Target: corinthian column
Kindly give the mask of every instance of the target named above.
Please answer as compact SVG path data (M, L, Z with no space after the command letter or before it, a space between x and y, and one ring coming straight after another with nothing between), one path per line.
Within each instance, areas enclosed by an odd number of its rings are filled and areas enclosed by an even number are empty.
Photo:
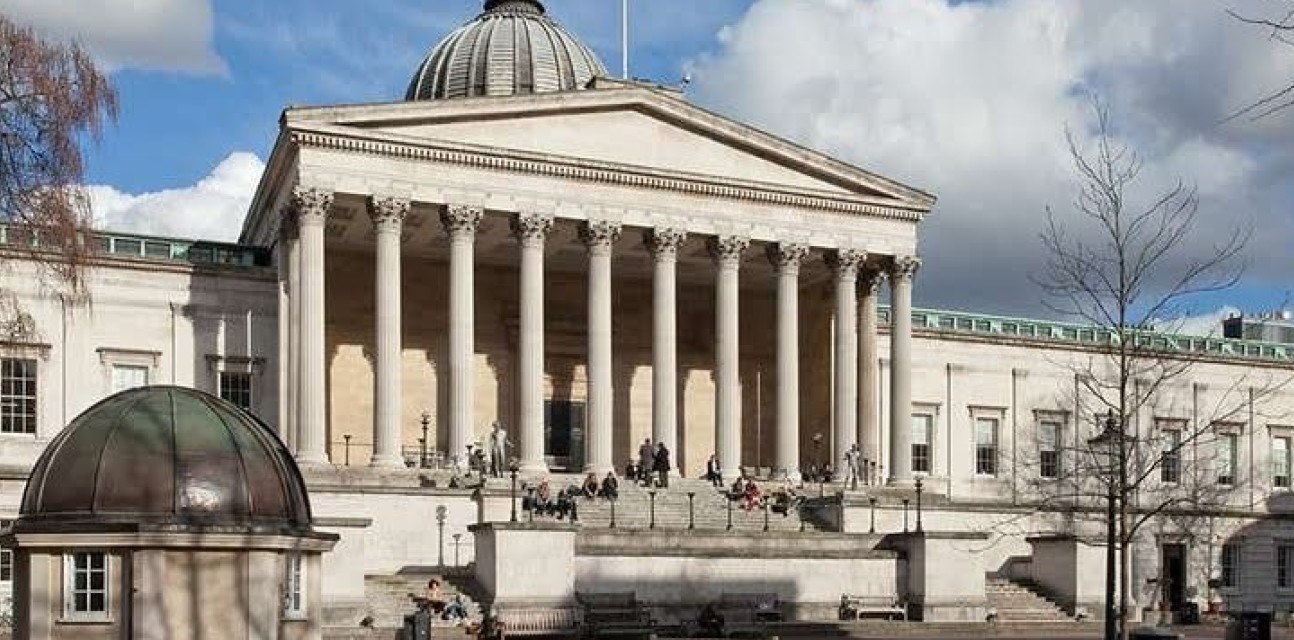
M401 238L403 222L411 207L410 200L390 198L369 198L368 211L375 227L376 243L375 283L376 349L374 444L371 466L401 468L405 465L400 450L400 424L402 380L401 371L402 338L401 331Z
M859 330L859 398L858 409L860 418L859 436L863 458L872 465L879 465L880 444L879 403L879 368L877 337L877 295L884 278L883 272L871 269L860 271L859 286L860 301L859 310L860 325ZM869 484L876 481L870 467L864 470L864 479Z
M776 432L776 467L795 483L800 480L799 426L799 349L798 294L799 270L809 251L806 246L797 244L780 244L768 246L769 259L777 269L777 333L776 356L777 387Z
M741 469L741 405L739 358L739 271L742 255L749 245L749 239L735 236L720 236L710 240L710 249L717 265L716 302L716 448L724 479L730 481L739 476Z
M545 215L521 214L514 217L511 227L521 246L520 301L520 329L518 359L518 379L520 455L519 467L524 474L542 474L548 471L544 458L544 309L544 251L546 238L553 225L553 217Z
M613 446L612 300L611 261L613 244L620 237L621 229L620 224L604 221L591 221L581 226L580 234L589 251L588 300L588 413L589 421L586 444L587 459L585 471L602 475L614 469L612 454Z
M645 241L652 254L654 263L653 278L653 437L656 442L663 442L671 452L677 453L677 437L679 429L677 410L677 294L676 273L677 253L687 236L682 230L669 228L650 230L646 235ZM677 475L682 466L681 461L677 461L670 473Z
M895 485L907 485L913 482L911 454L911 314L912 281L920 265L919 258L903 256L895 259L890 270L891 294L891 425L890 477L889 483Z
M280 374L281 384L280 405L280 433L290 453L296 455L298 444L299 405L297 401L299 380L300 252L299 232L295 213L290 206L282 211L280 225L280 267L283 271L283 293L280 303Z
M828 254L827 261L835 275L835 383L833 412L834 434L834 451L833 466L841 470L841 478L848 477L849 470L843 468L846 452L856 443L858 390L857 379L858 358L857 345L857 297L856 284L858 268L866 258L866 253L847 249L840 249Z
M324 235L325 225L333 200L333 192L297 186L292 194L291 205L299 224L301 241L301 330L300 421L300 437L298 445L298 459L304 463L325 464L329 462L326 450L326 411L325 366L325 258Z
M448 205L442 215L442 222L450 238L449 357L449 429L448 448L455 465L461 468L466 461L466 446L471 440L473 428L474 384L474 250L475 234L484 214L483 208L457 205Z

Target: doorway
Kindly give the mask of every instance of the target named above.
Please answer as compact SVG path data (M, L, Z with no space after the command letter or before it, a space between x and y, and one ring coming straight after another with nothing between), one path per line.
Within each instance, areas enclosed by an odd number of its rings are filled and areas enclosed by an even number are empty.
M547 400L544 405L545 417L545 460L550 470L564 472L581 472L584 465L584 437L585 407L584 403L558 400Z
M1186 600L1186 545L1179 543L1166 543L1162 545L1160 585L1162 591L1160 600L1168 603L1171 611L1176 615L1180 615Z

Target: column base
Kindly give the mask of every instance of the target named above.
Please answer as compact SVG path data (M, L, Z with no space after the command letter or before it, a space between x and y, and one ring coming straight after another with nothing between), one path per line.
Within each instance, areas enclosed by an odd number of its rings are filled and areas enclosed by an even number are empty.
M401 469L406 467L405 463L402 457L392 454L387 455L375 456L370 460L370 466L375 468L392 469Z
M327 455L322 452L314 452L298 451L296 455L296 459L299 464L310 465L319 465L324 466L332 464Z
M519 476L531 477L538 476L543 476L549 474L549 469L543 460L537 461L521 461L518 465L518 472Z

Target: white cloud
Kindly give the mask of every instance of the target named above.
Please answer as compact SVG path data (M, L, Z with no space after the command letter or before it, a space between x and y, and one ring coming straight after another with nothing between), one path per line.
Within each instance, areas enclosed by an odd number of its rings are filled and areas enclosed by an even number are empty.
M126 194L110 186L92 185L89 189L96 226L105 230L220 241L233 241L237 239L244 218L264 168L263 162L251 152L234 152L218 164L210 174L191 186L142 194Z
M1294 233L1288 215L1294 180L1273 167L1294 167L1294 111L1259 122L1223 120L1238 108L1294 80L1294 52L1226 15L1227 7L1256 16L1271 8L1260 0L1167 0L1129 4L1123 0L1003 0L950 4L944 0L759 0L741 20L722 31L715 51L691 62L697 100L735 117L937 194L940 202L921 230L924 264L916 292L919 303L1013 312L1041 312L1039 289L1027 279L1044 264L1038 236L1046 207L1068 212L1076 186L1064 142L1064 127L1071 126L1081 143L1091 142L1090 91L1109 102L1120 137L1145 159L1144 193L1159 193L1180 178L1199 187L1201 246L1248 221L1263 230L1249 247L1250 282L1281 283L1294 268Z
M227 66L214 49L213 8L209 0L96 0L92 2L61 0L0 0L0 11L17 23L28 26L47 36L62 39L75 39L109 70L124 68L177 71L204 74L226 74Z
M1234 316L1243 315L1242 311L1237 307L1228 305L1214 310L1173 320L1156 323L1156 327L1164 332L1207 337L1221 337L1223 333L1222 321Z

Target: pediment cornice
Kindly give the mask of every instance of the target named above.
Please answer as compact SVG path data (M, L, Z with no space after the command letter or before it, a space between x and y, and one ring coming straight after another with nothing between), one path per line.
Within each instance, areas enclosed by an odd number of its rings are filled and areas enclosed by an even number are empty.
M887 198L823 192L681 172L673 172L631 165L428 139L338 125L297 126L289 132L290 141L301 148L312 148L474 167L484 169L638 188L670 191L695 195L915 222L919 222L929 209Z

